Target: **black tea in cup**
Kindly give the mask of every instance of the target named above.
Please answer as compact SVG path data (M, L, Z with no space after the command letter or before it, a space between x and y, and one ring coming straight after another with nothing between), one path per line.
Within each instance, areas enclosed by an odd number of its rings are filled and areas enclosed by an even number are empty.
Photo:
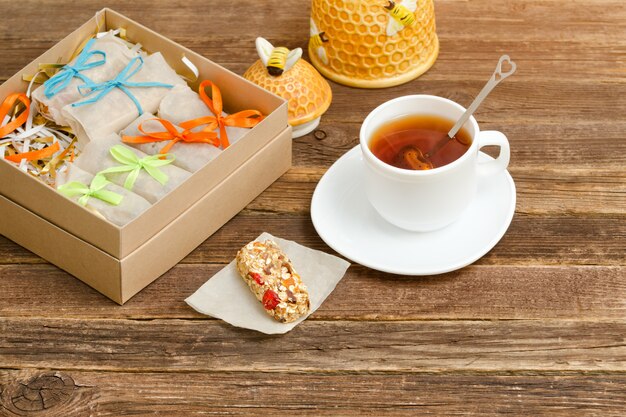
M394 167L411 170L423 170L436 168L444 166L460 158L469 148L472 142L470 134L464 128L459 131L452 140L447 135L455 122L442 117L430 115L409 115L392 120L384 124L374 132L369 143L369 148L378 159Z

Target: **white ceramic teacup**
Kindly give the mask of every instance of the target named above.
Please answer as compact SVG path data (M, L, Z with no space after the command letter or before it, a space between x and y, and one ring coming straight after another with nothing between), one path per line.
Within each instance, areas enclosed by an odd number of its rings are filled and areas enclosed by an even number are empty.
M397 98L384 103L372 111L363 122L360 132L360 142L365 169L365 186L368 199L377 212L390 223L404 229L412 231L431 231L445 227L460 217L463 212L471 203L476 193L478 177L498 174L507 168L510 157L509 143L505 135L497 131L481 131L473 115L464 125L473 140L470 148L458 159L444 166L429 170L407 170L392 166L378 159L369 148L369 143L374 132L383 125L397 118L412 115L431 115L443 117L454 122L459 119L466 109L449 99L427 95L411 95ZM485 162L478 162L478 152L480 148L489 145L500 146L500 154L496 159Z

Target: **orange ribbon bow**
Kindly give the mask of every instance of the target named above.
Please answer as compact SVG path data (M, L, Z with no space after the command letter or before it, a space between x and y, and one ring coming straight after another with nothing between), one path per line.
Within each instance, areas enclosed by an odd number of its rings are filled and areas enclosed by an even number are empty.
M201 131L203 132L191 132L188 128L181 132L168 120L157 118L147 120L155 120L161 123L166 130L165 132L146 132L141 123L138 128L145 136L122 136L122 142L129 143L139 144L166 141L171 141L161 149L159 153L164 154L168 153L174 144L181 141L188 143L206 143L215 146L219 146L219 141L215 132Z
M6 98L0 107L0 124L15 105L17 101L21 102L25 106L25 110L21 112L19 116L4 126L0 127L0 138L1 138L11 133L26 122L30 111L30 100L24 93L13 93Z
M248 128L256 126L264 117L261 112L254 110L245 110L222 117L223 105L221 93L218 87L212 81L206 80L199 85L199 93L200 97L214 115L215 116L207 116L180 123L180 126L186 129L192 129L201 125L208 125L203 129L209 131L219 127L220 131L220 137L222 148L225 149L230 145L226 131L226 126ZM205 89L210 86L212 98L207 95Z

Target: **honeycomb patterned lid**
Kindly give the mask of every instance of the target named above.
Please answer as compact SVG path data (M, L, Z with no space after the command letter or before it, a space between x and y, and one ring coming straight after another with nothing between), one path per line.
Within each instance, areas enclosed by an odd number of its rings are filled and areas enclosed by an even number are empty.
M312 0L311 19L311 30L309 44L309 55L314 66L325 76L337 82L355 87L370 88L388 87L409 81L419 76L431 67L437 58L439 47L436 31L433 0Z
M298 126L312 121L320 117L328 108L332 100L332 91L328 83L313 66L299 57L294 63L283 65L284 69L280 75L270 75L267 64L271 64L271 57L264 63L262 58L257 61L244 73L243 77L267 90L288 100L288 121L291 126Z

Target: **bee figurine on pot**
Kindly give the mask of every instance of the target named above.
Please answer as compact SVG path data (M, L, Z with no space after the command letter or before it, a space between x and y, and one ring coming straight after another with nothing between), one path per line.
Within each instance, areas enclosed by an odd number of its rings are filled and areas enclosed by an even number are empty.
M302 136L314 130L319 124L322 115L328 108L332 100L332 92L329 84L317 71L312 65L302 59L302 48L290 49L283 47L275 47L266 39L259 37L256 41L256 49L260 58L244 73L243 77L267 90L288 100L288 122L293 128L293 139Z

